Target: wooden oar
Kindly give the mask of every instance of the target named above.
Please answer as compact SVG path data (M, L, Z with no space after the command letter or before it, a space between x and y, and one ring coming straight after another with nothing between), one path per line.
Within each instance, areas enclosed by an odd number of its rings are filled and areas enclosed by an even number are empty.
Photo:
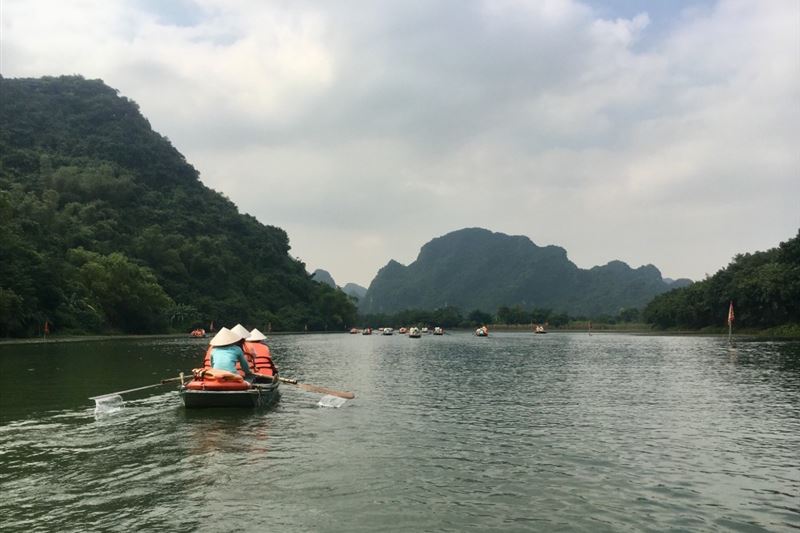
M161 386L168 383L176 381L180 381L182 382L186 379L182 372L179 377L160 380L162 381L160 383L126 390L104 394L102 395L91 397L88 399L95 400L113 396L147 389Z
M297 380L279 377L279 380L284 383L290 384L307 391L336 396L345 399L353 399L356 397L353 393L345 391L339 391L319 386L311 385L312 384L299 383Z

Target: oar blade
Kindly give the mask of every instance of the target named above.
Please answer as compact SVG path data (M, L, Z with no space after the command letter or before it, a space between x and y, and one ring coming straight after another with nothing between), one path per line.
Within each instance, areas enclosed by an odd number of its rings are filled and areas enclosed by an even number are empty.
M296 380L283 377L278 377L279 380L284 383L290 384L307 391L330 395L345 399L354 399L355 395L353 393L346 391L340 391L331 389L324 387L302 383L300 383Z
M323 395L319 400L317 404L319 407L330 408L339 408L348 402L346 399L330 395Z
M95 397L95 416L103 416L120 410L123 408L124 404L123 398L118 395L112 394L98 397Z
M307 391L330 395L345 399L353 399L356 397L353 393L345 391L338 391L323 387L301 383L297 383L297 386Z

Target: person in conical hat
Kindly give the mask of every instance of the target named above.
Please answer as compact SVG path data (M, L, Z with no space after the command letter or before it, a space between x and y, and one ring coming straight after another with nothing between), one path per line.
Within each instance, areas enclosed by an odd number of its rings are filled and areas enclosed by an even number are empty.
M278 371L271 357L269 347L264 343L266 336L257 329L254 328L246 339L243 345L243 350L248 358L254 362L255 371L257 375L268 376L274 379L277 377Z
M251 371L242 349L244 338L241 334L223 327L210 342L210 359L211 367L215 369L225 370L233 373L237 373L237 361L246 376L252 375Z
M249 336L244 340L247 342L260 342L268 339L267 337L256 328L249 332Z
M241 334L236 333L231 330L227 328L223 327L218 332L212 339L209 344L214 347L227 346L235 343L241 340L242 338Z
M230 330L234 332L241 335L242 338L245 339L250 335L250 331L240 324L238 324L232 328Z

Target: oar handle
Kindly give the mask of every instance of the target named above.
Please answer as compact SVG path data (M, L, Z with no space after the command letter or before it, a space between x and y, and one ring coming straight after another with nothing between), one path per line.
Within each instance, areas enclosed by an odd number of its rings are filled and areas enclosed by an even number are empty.
M127 393L139 391L161 386L162 382L157 384L151 385L129 389L105 394L97 396L90 397L91 400L96 400L108 397L125 394Z
M140 387L134 388L116 392L109 393L97 396L90 397L89 399L94 400L100 399L112 396L124 394L148 389L160 386L169 382L178 381L184 382L183 372L179 377L175 378L164 379L160 381L161 382L156 384Z
M353 393L346 391L340 391L319 386L304 383L300 383L296 380L287 378L279 377L278 379L283 382L294 385L306 391L337 396L346 399L353 399L356 397Z

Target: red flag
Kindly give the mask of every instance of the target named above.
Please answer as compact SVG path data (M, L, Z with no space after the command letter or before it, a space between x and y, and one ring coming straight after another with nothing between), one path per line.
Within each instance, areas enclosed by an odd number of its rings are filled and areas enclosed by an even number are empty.
M732 301L730 301L729 309L728 313L727 322L730 327L734 321L734 309Z

